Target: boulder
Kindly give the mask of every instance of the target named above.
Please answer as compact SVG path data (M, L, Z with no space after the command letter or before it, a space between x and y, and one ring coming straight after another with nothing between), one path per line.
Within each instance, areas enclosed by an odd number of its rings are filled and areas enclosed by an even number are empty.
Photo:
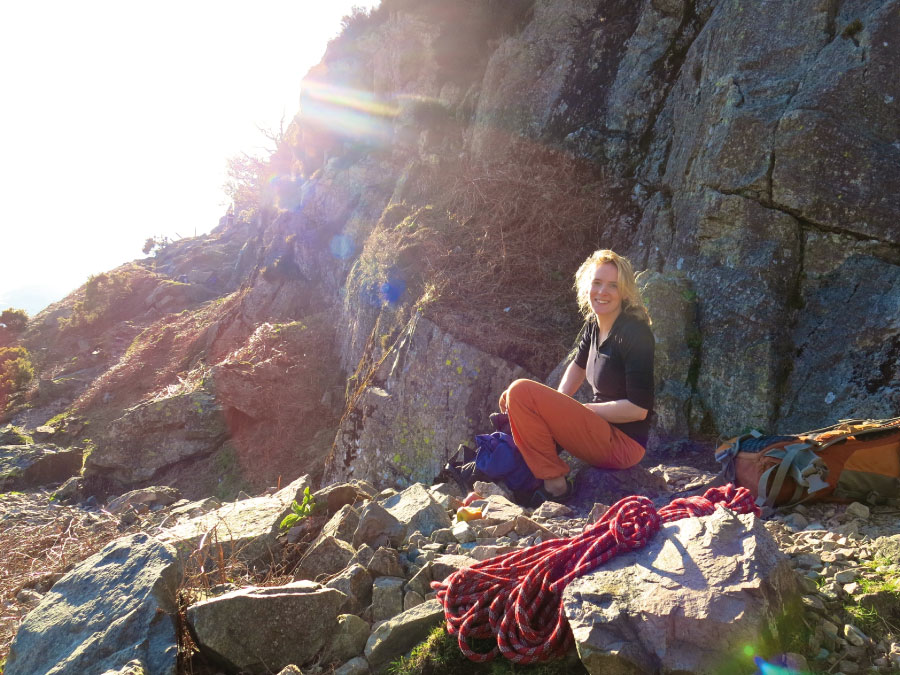
M175 549L144 534L137 534L114 541L97 553L83 561L56 583L21 625L11 646L4 670L7 675L33 675L39 673L84 673L123 669L136 658L144 664L147 675L174 675L176 671L175 593L182 580L182 571Z
M182 498L180 491L174 488L166 486L154 486L131 491L111 500L106 506L106 510L113 514L117 514L129 508L144 509L153 509L170 505Z
M625 497L633 495L642 495L653 499L668 493L666 484L663 478L650 472L640 465L623 470L611 470L585 466L576 474L574 497L567 503L573 508L588 512L596 502L612 504Z
M203 540L208 547L214 539L224 547L226 557L233 554L251 565L272 560L277 545L276 541L282 519L289 513L292 501L302 499L304 489L309 486L309 476L302 476L272 495L256 497L226 504L218 508L181 522L161 532L159 536L162 541L172 544L185 556L191 555Z
M501 392L515 379L530 376L520 366L485 353L458 340L419 314L415 314L396 345L367 380L367 384L354 394L339 430L325 468L323 482L330 483L355 478L367 480L379 487L408 485L415 482L430 484L459 445L484 430L481 415L495 408Z
M333 675L369 675L370 671L369 665L366 659L362 657L355 657L335 670Z
M573 632L580 657L590 673L698 673L739 672L754 665L744 651L749 644L759 654L777 642L777 624L798 596L797 580L787 559L760 521L751 514L738 515L720 507L713 515L701 518L688 518L665 524L645 548L626 554L620 554L595 571L571 582L563 594L564 610Z
M312 496L317 504L326 504L328 514L333 514L340 510L343 506L347 505L351 506L358 501L371 498L372 494L368 494L358 487L349 483L338 483L340 484L326 486L314 492Z
M888 535L877 537L873 542L872 547L878 557L888 559L896 562L900 561L900 533L893 535Z
M374 577L388 576L399 577L404 577L404 571L401 565L398 552L394 549L380 547L375 553L367 566L367 571Z
M426 563L409 581L406 586L407 591L411 591L423 596L431 592L431 581L442 581L457 570L470 566L478 561L466 555L443 554L436 556L433 560Z
M351 564L324 585L329 588L333 588L345 594L347 598L340 611L359 615L372 601L373 578L363 565L357 564Z
M298 575L306 578L315 579L322 575L326 576L336 574L345 568L353 557L355 552L352 546L346 542L331 536L325 536L317 539L304 554L299 565Z
M7 423L3 428L0 428L0 446L16 446L29 445L33 443L34 439L26 433L24 429Z
M427 489L421 483L415 483L396 495L392 496L381 502L385 509L404 526L404 538L416 530L424 536L428 536L436 529L451 526L451 521L445 509L435 500Z
M254 587L243 588L188 607L187 618L192 635L203 653L226 669L257 674L276 672L291 664L304 665L313 659L337 631L339 610L346 597L340 592L309 581L299 581L284 586L260 588Z
M380 624L372 633L367 642L365 649L365 656L374 673L382 672L387 664L405 654L414 646L426 638L429 632L443 621L444 615L443 609L439 601L435 599L407 610Z
M354 547L358 548L363 544L374 546L391 545L398 546L405 536L406 529L402 523L379 503L374 501L367 503L360 513L358 525L354 533L352 543Z
M323 653L321 659L323 663L342 663L362 654L370 633L369 624L361 618L352 614L342 614L337 617L338 627Z
M53 483L57 484L63 482L79 473L82 463L82 449L62 449L50 444L31 444L29 445L8 445L0 446L0 491L17 490L25 489Z
M403 587L405 583L405 579L398 577L378 577L373 581L372 596L372 617L375 622L387 620L403 612Z
M483 518L479 525L495 525L513 520L525 514L524 509L503 496L495 495L491 495L484 500L475 503L474 505L481 505Z
M512 501L513 495L511 491L505 487L492 482L474 481L473 486L473 491L484 498L494 495L502 496L508 500Z
M152 480L157 472L178 462L208 454L220 446L228 434L224 411L214 395L202 390L197 390L142 402L124 411L122 417L112 421L95 436L96 446L85 459L84 474L86 478L96 476L111 479L125 485Z
M325 524L322 529L321 536L333 536L347 542L351 542L354 534L359 524L359 512L355 510L352 506L345 504L339 508Z

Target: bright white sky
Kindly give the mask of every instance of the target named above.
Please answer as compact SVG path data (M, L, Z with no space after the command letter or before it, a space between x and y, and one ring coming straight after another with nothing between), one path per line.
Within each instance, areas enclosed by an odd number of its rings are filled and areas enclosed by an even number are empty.
M256 127L276 129L283 115L286 124L298 109L300 81L310 67L320 60L328 40L339 31L341 18L355 5L371 8L380 0L158 0L140 3L128 0L25 0L0 3L0 233L0 307L25 308L31 315L75 289L89 277L140 256L144 240L151 235L191 236L211 231L225 210L225 159L242 151L255 152L268 143Z

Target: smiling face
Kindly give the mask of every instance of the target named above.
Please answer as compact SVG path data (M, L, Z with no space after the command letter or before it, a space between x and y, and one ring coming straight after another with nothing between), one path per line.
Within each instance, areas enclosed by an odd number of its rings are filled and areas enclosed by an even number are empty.
M622 310L622 298L619 287L619 275L617 266L613 263L608 262L595 267L589 293L590 303L592 310L599 320L614 320Z

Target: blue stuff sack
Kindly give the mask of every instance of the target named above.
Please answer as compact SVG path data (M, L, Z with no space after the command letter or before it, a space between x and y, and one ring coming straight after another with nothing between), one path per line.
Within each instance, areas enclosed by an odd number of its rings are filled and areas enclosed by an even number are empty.
M475 464L477 469L494 481L502 482L510 489L514 491L535 491L543 482L534 476L525 461L510 435L500 432L475 436L476 448Z

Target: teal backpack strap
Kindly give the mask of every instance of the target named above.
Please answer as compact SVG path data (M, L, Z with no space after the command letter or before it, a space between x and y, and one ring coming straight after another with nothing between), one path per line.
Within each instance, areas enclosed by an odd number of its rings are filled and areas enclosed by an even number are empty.
M797 464L798 457L802 451L808 451L813 447L806 443L795 443L787 446L783 450L784 454L780 464L771 467L761 476L758 488L757 504L761 507L772 507L790 471L799 488L803 484ZM774 470L775 474L771 486L767 486L768 480Z

